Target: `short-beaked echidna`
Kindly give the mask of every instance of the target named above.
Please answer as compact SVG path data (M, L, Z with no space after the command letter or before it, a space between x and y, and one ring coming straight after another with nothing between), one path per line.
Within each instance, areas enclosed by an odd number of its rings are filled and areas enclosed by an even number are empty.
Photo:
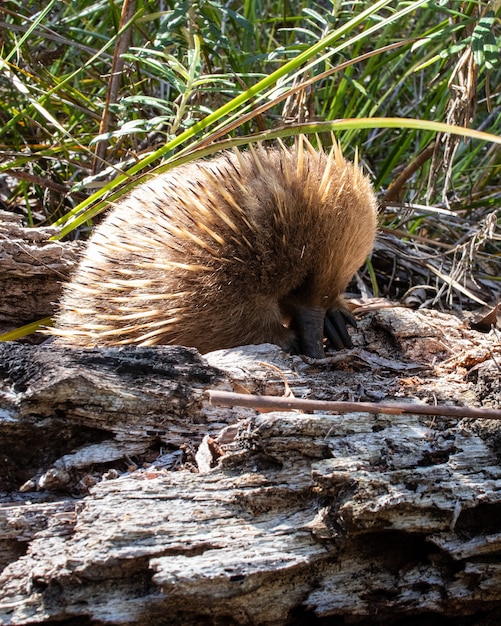
M176 344L196 347L201 353L247 344L274 342L289 351L318 358L324 355L324 335L332 346L350 345L340 310L343 306L342 293L371 250L375 236L377 204L370 182L357 166L346 161L336 144L329 153L315 150L305 138L299 138L294 148L260 146L243 152L231 151L212 159L196 161L154 177L134 189L110 213L94 233L71 281L65 288L54 333L79 346Z

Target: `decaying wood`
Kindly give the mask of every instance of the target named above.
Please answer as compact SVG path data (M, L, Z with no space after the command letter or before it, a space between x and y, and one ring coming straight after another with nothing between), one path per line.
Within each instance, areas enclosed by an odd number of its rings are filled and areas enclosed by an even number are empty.
M53 227L27 228L22 226L19 217L6 211L0 211L0 334L24 324L52 315L61 293L62 285L68 278L71 271L75 265L82 246L77 243L51 241L51 237L57 234L57 229Z
M318 412L259 413L251 408L214 406L209 403L208 390L328 400L416 402L500 408L501 346L495 330L485 334L470 330L461 320L438 312L389 309L365 315L353 340L374 358L360 358L355 351L310 363L268 345L221 351L201 357L194 350L173 347L73 350L49 343L39 346L0 344L0 443L3 497L0 512L0 624L85 624L405 624L456 623L475 625L499 624L501 617L501 429L498 421L354 412L341 416Z

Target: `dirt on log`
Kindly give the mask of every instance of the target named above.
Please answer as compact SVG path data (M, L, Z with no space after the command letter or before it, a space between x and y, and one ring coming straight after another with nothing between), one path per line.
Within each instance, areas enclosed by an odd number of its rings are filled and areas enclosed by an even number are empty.
M359 347L316 362L288 355L270 344L220 351L201 357L195 350L175 347L74 350L47 343L39 346L0 344L0 452L2 457L0 523L0 624L264 624L458 624L484 626L501 623L501 421L440 417L440 404L500 408L501 346L495 330L485 334L470 329L456 317L438 312L388 308L363 316L353 340ZM308 413L297 411L261 413L251 408L215 406L209 402L209 389L328 400L392 401L437 405L437 416Z

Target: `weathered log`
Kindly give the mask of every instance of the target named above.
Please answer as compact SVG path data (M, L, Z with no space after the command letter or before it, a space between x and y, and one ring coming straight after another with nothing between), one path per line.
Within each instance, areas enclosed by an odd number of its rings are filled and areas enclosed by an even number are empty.
M53 227L28 228L21 225L20 217L5 211L0 211L0 333L52 315L62 290L62 285L68 278L71 271L75 265L82 247L79 242L62 242L50 240L58 231Z
M0 511L0 559L5 566L0 577L0 622L7 625L61 622L71 624L391 624L497 624L501 619L501 422L406 415L264 413L241 407L218 407L210 404L207 389L281 395L289 390L295 397L338 400L390 400L500 407L499 343L495 337L469 330L460 320L444 314L393 309L365 316L354 340L368 348L314 362L291 356L270 345L222 351L201 357L194 350L173 347L73 350L51 343L38 346L0 345L0 435L3 501Z

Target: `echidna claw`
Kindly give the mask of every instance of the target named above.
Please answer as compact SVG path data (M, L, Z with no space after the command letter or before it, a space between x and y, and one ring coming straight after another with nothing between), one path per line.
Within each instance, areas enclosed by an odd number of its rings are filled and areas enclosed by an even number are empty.
M324 320L324 333L328 341L328 345L336 350L341 350L345 348L351 348L353 344L347 330L347 323L356 329L357 324L355 319L351 313L345 309L340 310L336 309L329 309L326 314Z

